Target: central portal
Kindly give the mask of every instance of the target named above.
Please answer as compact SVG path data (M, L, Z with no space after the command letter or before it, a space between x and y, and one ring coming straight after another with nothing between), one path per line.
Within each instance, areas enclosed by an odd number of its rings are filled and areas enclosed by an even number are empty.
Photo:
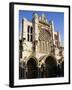
M54 57L50 56L46 58L45 63L45 65L44 76L45 78L52 77L56 77L57 75L57 63Z

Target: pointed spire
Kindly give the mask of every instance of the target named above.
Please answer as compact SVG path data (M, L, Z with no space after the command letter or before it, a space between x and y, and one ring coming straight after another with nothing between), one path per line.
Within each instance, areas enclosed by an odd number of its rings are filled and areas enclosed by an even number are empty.
M33 17L36 18L38 18L38 14L37 13L33 13Z
M44 13L42 13L42 21L47 22L47 21L46 17Z

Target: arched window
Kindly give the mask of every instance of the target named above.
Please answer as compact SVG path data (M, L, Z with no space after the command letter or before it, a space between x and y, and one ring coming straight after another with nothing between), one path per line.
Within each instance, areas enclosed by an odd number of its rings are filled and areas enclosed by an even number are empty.
M47 42L45 42L46 48L46 54L47 52Z
M33 34L32 36L33 30L32 26L31 28L30 35L31 33L30 37L30 41L34 40L33 39Z
M31 29L31 35L33 31L33 30L32 26Z
M43 52L45 52L45 45L43 40Z
M30 26L28 26L27 33L27 41L29 41L30 35L29 34L30 30Z
M40 45L39 50L41 53L42 51L42 44L40 39L39 43L39 47Z
M28 41L32 42L33 36L32 37L33 28L29 26L28 25L27 34L27 41Z

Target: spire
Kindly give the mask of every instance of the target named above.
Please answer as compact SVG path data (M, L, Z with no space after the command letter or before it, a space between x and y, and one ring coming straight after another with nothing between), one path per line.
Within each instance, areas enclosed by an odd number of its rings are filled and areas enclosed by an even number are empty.
M52 31L56 31L54 29L54 23L52 19L49 23L51 24Z
M38 18L38 14L37 13L33 13L33 17L36 18Z
M48 22L44 13L43 12L41 17L42 21L46 22L47 23Z
M45 20L45 16L43 12L42 15L42 20Z

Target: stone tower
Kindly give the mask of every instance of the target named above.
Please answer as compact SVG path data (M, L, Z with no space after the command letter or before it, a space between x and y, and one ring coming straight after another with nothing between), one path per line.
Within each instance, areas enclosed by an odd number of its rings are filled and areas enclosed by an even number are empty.
M38 22L38 15L39 14L35 13L33 15L33 41L35 49L35 53L38 52L38 39L39 35L38 24L39 20Z

